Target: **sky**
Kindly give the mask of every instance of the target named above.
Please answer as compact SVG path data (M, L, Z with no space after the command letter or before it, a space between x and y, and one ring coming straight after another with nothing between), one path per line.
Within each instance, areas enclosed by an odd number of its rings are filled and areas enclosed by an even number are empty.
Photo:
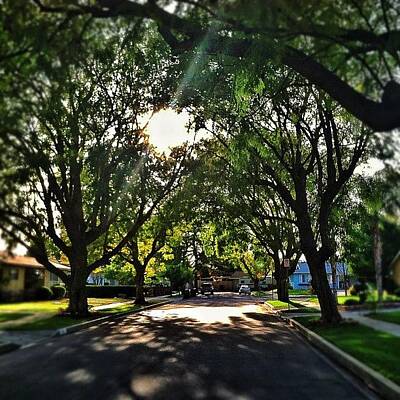
M160 111L153 115L148 124L146 131L149 135L150 141L161 152L168 152L169 148L179 145L187 141L192 141L194 137L193 133L188 133L186 125L189 123L189 115L185 110L178 114L171 109L166 109Z

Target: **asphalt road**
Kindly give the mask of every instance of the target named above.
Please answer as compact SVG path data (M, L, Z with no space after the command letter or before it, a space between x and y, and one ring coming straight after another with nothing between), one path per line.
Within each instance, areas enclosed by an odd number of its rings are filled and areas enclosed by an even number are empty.
M276 318L267 314L250 298L240 298L236 295L216 295L209 298L200 297L132 315L98 328L54 339L29 348L0 356L0 400L38 399L42 400L109 399L116 400L147 399L161 400L199 399L237 400L294 399L354 400L370 398L361 392L354 383Z

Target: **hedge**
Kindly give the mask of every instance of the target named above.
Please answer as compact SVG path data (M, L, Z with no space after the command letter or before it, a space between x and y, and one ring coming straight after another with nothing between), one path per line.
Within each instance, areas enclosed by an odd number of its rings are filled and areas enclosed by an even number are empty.
M87 285L86 288L87 292L87 296L93 298L112 298L121 296L126 297L135 297L136 291L135 286L129 285L111 285L103 286L91 285Z
M133 298L136 294L136 287L132 285L108 285L104 286L92 285L86 285L87 297L96 298L103 298L126 297ZM154 287L145 286L145 295L149 297L167 295L173 294L170 287L166 287L152 286Z

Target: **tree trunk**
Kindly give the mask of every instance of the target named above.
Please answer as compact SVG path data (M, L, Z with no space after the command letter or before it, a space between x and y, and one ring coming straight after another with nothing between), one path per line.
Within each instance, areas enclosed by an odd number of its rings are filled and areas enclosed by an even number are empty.
M286 278L282 277L281 278L277 280L277 290L278 300L285 302L288 302L289 300L288 286L288 282Z
M373 247L374 255L375 272L376 278L376 282L378 297L378 304L381 304L383 299L382 271L382 243L380 230L378 221L375 222L373 231L374 237L374 249Z
M336 302L329 284L325 268L325 261L317 257L306 257L310 270L312 277L312 284L317 294L321 310L321 318L322 322L330 324L334 324L340 322L342 319L338 310Z
M144 290L144 283L145 277L144 279L145 268L141 268L135 267L136 273L136 277L135 281L136 285L136 289L135 304L140 305L144 305L147 303L145 299Z
M288 268L284 268L282 264L279 259L278 259L274 261L275 273L275 278L277 286L277 292L278 300L285 302L289 302L288 284L288 280L287 273Z
M254 289L255 291L259 291L260 290L259 285L259 280L258 278L254 278L253 280L254 284Z
M332 290L335 300L336 304L337 302L337 288L338 290L337 283L337 265L335 257L332 257L331 259L331 263L332 281Z
M72 273L69 288L69 302L68 311L72 316L76 317L81 318L85 317L89 315L88 306L86 287L87 272L83 265L77 266L71 266L71 270L75 270Z

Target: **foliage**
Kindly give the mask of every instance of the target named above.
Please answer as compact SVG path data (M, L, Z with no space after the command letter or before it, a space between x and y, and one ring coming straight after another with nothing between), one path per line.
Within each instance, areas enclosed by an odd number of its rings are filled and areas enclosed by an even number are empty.
M384 283L384 287L392 290L390 264L399 250L398 243L400 239L400 221L398 215L398 193L399 181L397 173L388 167L371 177L364 178L360 177L354 182L352 200L348 201L347 216L344 220L345 235L343 248L345 257L354 274L361 279L366 279L371 282L375 280L375 273L373 255L373 238L372 231L375 223L378 223L381 231L383 245L382 260Z
M163 276L169 280L171 284L172 290L182 290L185 284L192 281L194 277L193 272L187 263L179 262L175 263L170 263L166 264L166 268Z
M63 286L59 285L55 285L51 287L51 291L52 289L54 299L61 299L65 297L66 293L66 288ZM44 298L43 300L45 300Z
M36 300L50 300L52 297L53 299L53 293L51 289L45 286L43 286L38 288L37 288L35 292L35 296Z
M77 298L85 293L79 290L89 273L108 262L125 244L152 212L158 202L158 196L141 196L149 182L157 181L161 191L168 192L171 188L165 175L174 173L174 162L168 157L158 155L150 145L139 118L162 105L165 75L160 73L162 49L154 39L154 32L150 30L121 37L120 26L115 25L96 40L92 37L83 51L65 54L58 48L50 49L42 61L44 68L33 75L18 75L13 88L3 93L0 106L2 121L0 147L2 151L0 181L2 189L0 195L0 225L3 237L11 244L21 243L50 271L60 276L69 289L72 313L87 313L86 301ZM130 223L114 237L113 248L108 247L106 238L110 229L128 208L131 212ZM50 257L67 258L72 271L71 279L51 263ZM175 161L184 158L183 152L175 151Z
M344 303L344 305L348 306L352 306L362 304L361 301L355 300L357 299L346 299Z

